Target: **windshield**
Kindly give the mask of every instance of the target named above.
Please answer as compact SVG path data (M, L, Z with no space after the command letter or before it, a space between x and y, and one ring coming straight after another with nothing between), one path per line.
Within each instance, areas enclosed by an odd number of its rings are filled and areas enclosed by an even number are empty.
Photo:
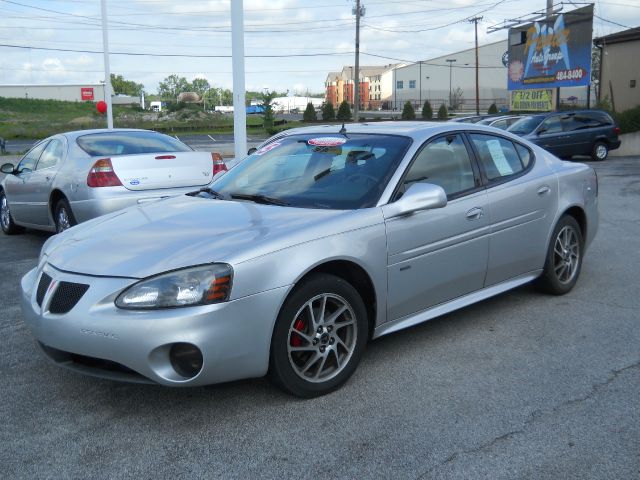
M189 147L176 139L162 134L150 131L116 131L83 135L77 138L77 144L87 153L92 156L108 156L153 153L182 152L188 152L193 150Z
M273 202L297 207L335 209L355 209L375 206L385 187L411 143L411 138L388 135L352 134L325 134L292 135L269 143L251 155L215 182L211 187L227 198L247 199L258 196Z
M519 135L525 135L530 133L534 131L544 118L543 116L527 116L517 121L506 130Z

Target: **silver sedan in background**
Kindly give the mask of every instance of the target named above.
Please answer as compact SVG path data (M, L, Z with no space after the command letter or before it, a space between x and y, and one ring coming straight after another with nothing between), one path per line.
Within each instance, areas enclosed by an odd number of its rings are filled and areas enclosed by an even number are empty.
M317 126L295 130L264 145L206 189L97 218L50 238L44 246L37 266L22 278L22 306L25 320L46 355L60 366L101 377L174 386L201 385L266 375L288 392L306 398L337 389L353 374L369 340L414 325L533 281L545 292L564 295L576 285L584 255L598 228L598 190L596 172L585 164L563 162L542 149L510 133L472 124L440 123L382 122L371 125Z
M7 175L0 185L0 225L6 234L18 233L23 227L60 232L80 222L133 205L139 204L190 191L195 187L203 187L211 183L213 176L227 168L218 153L196 152L175 138L152 131L128 129L100 129L76 131L55 135L39 142L26 153L15 167L9 163L2 165L0 171Z

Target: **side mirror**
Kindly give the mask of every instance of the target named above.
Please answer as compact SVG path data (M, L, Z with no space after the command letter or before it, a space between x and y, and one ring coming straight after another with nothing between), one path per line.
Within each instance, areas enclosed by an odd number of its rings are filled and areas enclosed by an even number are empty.
M540 135L547 132L549 130L545 127L542 127L536 131L537 135Z
M6 163L1 166L0 167L0 172L6 174L12 174L15 172L15 168L13 164L11 163Z
M257 148L253 147L248 150L247 155L251 155L257 151Z
M386 218L392 218L411 214L418 211L440 208L447 206L447 197L443 188L437 185L417 182L411 185L400 199L383 207L383 211Z

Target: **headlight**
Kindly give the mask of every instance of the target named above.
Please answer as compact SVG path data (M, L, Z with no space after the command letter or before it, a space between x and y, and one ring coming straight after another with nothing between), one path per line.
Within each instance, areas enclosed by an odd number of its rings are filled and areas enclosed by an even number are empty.
M233 269L229 264L210 264L178 270L145 279L129 287L118 296L115 302L116 307L127 309L152 309L202 305L224 302L229 298L231 288Z

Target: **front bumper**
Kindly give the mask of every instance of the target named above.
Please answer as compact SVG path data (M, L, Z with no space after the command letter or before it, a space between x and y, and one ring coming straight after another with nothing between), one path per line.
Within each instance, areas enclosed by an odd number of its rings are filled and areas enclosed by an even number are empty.
M25 321L48 357L60 366L101 377L142 382L151 382L171 386L196 386L247 378L263 376L268 370L270 344L274 323L288 287L283 287L219 304L150 311L135 311L118 309L114 304L117 294L137 280L125 278L93 277L63 272L45 263L25 274L21 281L22 293L21 303ZM170 346L176 343L189 343L198 347L203 355L203 366L199 373L191 378L182 377L172 366L169 356ZM87 283L90 287L71 310L63 314L54 314L47 310L59 282ZM39 307L36 297L37 286L43 271L54 279ZM125 368L104 368L106 364Z

